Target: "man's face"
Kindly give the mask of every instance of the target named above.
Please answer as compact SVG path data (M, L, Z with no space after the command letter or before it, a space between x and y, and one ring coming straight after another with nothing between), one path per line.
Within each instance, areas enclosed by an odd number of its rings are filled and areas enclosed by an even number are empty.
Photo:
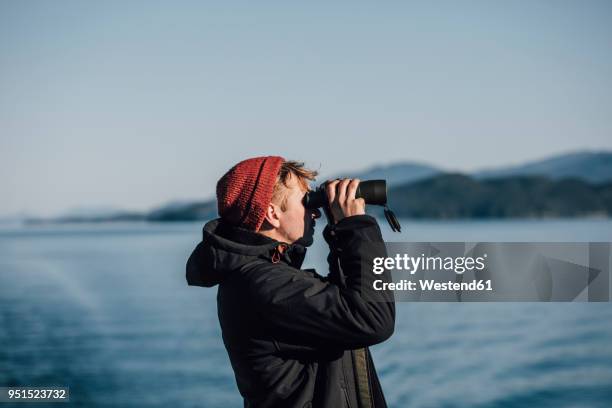
M291 174L287 181L287 186L285 204L285 211L279 211L279 218L280 224L278 231L284 238L285 242L291 244L302 238L301 243L307 246L312 244L315 223L315 219L321 216L320 210L306 209L303 204L303 199L307 191L300 184L297 177Z

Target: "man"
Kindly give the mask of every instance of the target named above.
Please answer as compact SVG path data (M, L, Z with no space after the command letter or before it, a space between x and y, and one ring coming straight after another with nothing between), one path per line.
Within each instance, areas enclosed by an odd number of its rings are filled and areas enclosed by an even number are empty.
M324 407L381 408L386 404L368 347L386 340L394 331L395 309L393 294L371 290L373 279L391 280L388 272L378 276L361 269L371 267L371 258L386 255L380 230L375 219L365 213L365 201L355 196L359 180L336 180L328 183L326 191L329 203L328 220L324 236L329 245L329 274L324 277L311 270L300 270L308 246L312 244L315 221L322 214L317 210L306 209L302 201L316 172L305 169L302 163L286 161L278 156L251 158L239 163L227 172L217 183L218 218L204 225L203 238L186 263L188 284L209 287L219 284L217 300L222 335L245 407Z

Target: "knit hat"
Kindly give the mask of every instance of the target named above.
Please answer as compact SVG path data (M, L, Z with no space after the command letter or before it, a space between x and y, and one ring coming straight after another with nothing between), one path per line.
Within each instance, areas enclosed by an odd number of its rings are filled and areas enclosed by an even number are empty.
M278 156L267 156L247 159L235 165L218 181L216 188L218 212L220 217L231 224L253 231L258 231L263 223L268 206L271 202L273 191L281 166L285 159Z

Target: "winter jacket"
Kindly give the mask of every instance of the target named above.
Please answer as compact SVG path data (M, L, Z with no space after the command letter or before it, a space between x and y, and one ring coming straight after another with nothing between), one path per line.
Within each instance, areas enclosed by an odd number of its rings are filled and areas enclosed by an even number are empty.
M373 291L371 283L375 279L391 282L388 271L378 276L371 272L372 258L387 255L376 219L366 214L343 218L337 225L325 227L324 236L331 250L328 257L329 274L323 277L313 270L300 270L307 249L298 243L288 245L254 232L230 226L219 220L213 220L204 226L203 239L194 250L187 263L187 280L189 285L210 287L218 285L217 304L223 339L245 407L283 407L378 408L387 406L368 347L386 340L394 332L395 306L392 292Z

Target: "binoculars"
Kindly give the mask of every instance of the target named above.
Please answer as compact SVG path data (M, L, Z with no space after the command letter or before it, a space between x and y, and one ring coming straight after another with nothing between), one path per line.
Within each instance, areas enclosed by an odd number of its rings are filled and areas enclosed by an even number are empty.
M394 213L387 207L387 191L386 180L366 180L360 182L357 188L355 198L363 198L366 204L384 206L384 211L385 217L394 232L401 232L401 227ZM306 208L313 209L322 208L327 209L329 204L327 199L326 186L327 182L320 184L316 189L308 192L305 196L303 203Z

